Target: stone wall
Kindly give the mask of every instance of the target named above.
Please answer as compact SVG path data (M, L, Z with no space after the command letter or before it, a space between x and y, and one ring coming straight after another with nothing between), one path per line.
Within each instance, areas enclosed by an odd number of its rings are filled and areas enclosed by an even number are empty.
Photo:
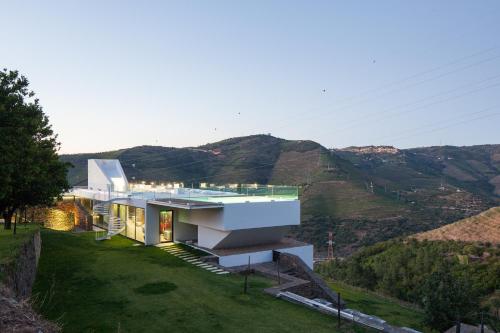
M40 232L38 229L20 248L16 260L4 265L0 267L4 276L3 283L7 290L17 299L26 299L31 295L32 287L35 280L38 262L41 250L41 241Z
M0 284L0 332L11 333L23 332L51 333L58 333L62 330L60 326L44 319L32 309L30 298L32 291L32 287L35 280L37 268L41 250L41 239L40 232L38 229L19 249L16 260L0 266L3 276L3 280Z
M88 231L92 231L92 217L86 209L79 202L72 199L66 199L57 202L53 207L33 208L28 209L27 217L33 221L38 223L42 223L46 228L63 231L72 231L76 227Z
M275 259L279 261L280 270L281 270L301 279L309 281L309 283L302 284L286 289L289 291L308 298L321 298L332 302L336 307L338 302L338 294L332 290L330 288L327 284L302 261L298 256L287 253L278 252L278 255L275 255ZM345 302L340 298L340 308L345 308Z

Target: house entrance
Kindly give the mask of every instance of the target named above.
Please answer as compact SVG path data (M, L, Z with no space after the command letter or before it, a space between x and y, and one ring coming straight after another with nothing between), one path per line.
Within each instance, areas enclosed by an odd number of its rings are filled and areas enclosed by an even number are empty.
M172 242L173 240L173 211L171 210L162 210L159 214L159 224L160 242Z

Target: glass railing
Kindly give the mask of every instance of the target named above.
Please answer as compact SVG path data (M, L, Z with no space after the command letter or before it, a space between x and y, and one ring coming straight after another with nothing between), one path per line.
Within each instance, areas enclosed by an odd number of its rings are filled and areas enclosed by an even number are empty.
M177 199L194 200L210 202L234 202L257 201L288 200L298 200L299 188L296 186L268 185L243 184L239 185L215 186L200 188L173 188L169 189L154 187L149 188L145 191L131 191L125 192L97 190L80 187L74 187L69 194L90 198L95 200L106 201L116 199L137 199L148 200Z

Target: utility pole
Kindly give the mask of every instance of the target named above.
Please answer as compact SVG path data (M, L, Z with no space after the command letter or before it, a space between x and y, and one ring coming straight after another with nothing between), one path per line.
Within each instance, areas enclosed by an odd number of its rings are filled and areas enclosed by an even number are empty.
M327 259L329 260L333 260L333 243L334 245L333 238L333 233L334 232L330 231L328 233L328 240L327 245L328 243L328 248Z
M484 333L484 314L485 313L481 312L481 320L480 333Z

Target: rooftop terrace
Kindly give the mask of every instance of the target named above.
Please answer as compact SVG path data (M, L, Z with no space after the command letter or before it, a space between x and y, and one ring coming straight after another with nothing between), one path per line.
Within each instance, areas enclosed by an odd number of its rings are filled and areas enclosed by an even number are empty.
M252 202L287 201L298 199L298 187L294 186L261 185L251 184L252 185L243 184L205 187L201 188L190 188L159 185L131 184L129 191L122 192L101 190L84 187L74 187L69 194L90 198L103 201L120 198L151 200L179 199L191 201L227 204L235 203Z

